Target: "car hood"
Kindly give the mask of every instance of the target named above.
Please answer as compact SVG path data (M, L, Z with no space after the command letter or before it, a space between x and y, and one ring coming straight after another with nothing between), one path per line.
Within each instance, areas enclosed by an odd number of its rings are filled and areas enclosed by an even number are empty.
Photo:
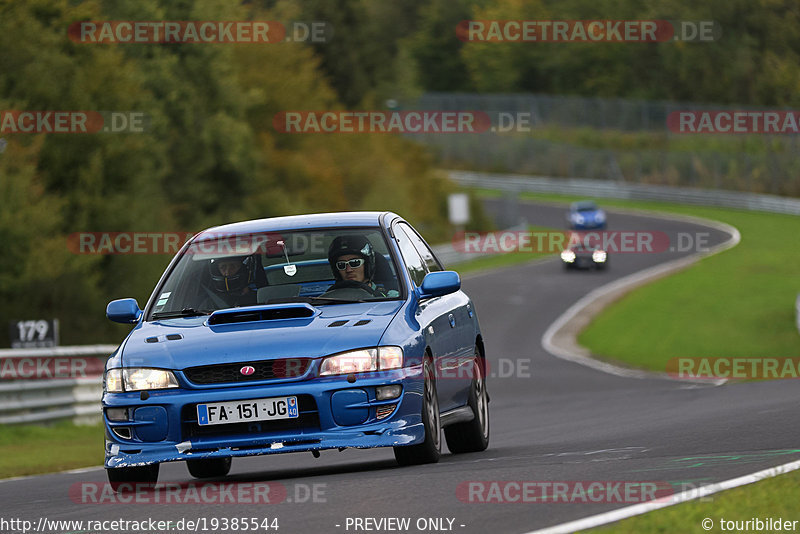
M584 211L580 212L573 213L573 218L580 216L586 221L593 221L603 216L602 212L598 211Z
M265 320L209 325L209 316L143 322L132 331L124 346L121 363L125 367L153 367L179 370L196 366L288 358L307 357L316 358L356 348L376 346L385 330L402 305L402 301L328 305L312 308L314 316L292 319Z

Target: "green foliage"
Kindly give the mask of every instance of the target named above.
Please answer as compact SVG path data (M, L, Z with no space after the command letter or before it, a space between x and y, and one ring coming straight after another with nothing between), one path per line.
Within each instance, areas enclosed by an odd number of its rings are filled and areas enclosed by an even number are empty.
M132 3L92 0L76 5L68 0L35 0L0 4L0 110L91 110L144 112L149 118L145 133L51 134L6 134L9 145L0 157L0 237L5 247L0 263L0 326L12 319L60 318L62 344L117 342L128 329L108 322L102 314L108 300L132 295L143 305L169 258L162 255L77 255L67 248L67 235L79 232L189 232L236 220L329 210L391 209L405 216L434 241L448 238L444 197L451 186L431 170L431 158L411 142L391 135L305 135L276 133L271 120L278 111L342 108L337 91L349 74L340 71L329 81L319 75L325 60L309 44L281 43L260 46L220 44L89 44L70 41L66 29L71 23L83 20L298 20L302 15L295 4L278 2L268 9L216 0L175 3L159 0ZM353 21L341 19L340 44L367 55L366 36L349 43L345 29L368 15L365 6L352 3ZM373 90L379 76L368 68L365 86L346 93L348 104ZM7 345L7 328L0 328L0 346ZM364 64L383 65L376 58Z
M470 19L483 20L641 20L714 21L722 30L721 37L713 42L608 43L470 42L461 47L461 54L469 72L472 84L479 92L529 92L610 97L625 97L732 104L788 106L800 102L797 89L800 78L800 36L796 31L800 15L794 2L778 0L715 0L700 3L689 0L672 0L651 4L630 0L493 0L473 9ZM449 57L442 65L451 64Z

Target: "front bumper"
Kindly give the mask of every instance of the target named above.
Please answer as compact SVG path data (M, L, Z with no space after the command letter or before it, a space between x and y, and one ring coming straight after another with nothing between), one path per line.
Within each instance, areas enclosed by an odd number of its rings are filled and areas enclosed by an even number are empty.
M103 394L105 433L105 468L114 468L202 458L233 457L342 448L366 448L410 445L423 442L425 432L421 417L423 382L422 365L395 370L360 374L352 384L343 376L265 383L153 391L143 400L139 392ZM197 425L196 404L254 399L280 396L298 396L299 415L297 419L204 426ZM397 399L376 401L375 387L400 383L403 392ZM128 408L128 421L110 421L106 412L106 408ZM394 412L384 418L378 419L379 410L386 412L389 406L395 406Z

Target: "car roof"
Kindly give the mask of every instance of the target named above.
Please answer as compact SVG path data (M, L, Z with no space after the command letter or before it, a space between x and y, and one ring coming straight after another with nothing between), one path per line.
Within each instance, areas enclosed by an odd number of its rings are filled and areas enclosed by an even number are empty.
M216 234L243 234L270 231L278 231L299 230L324 227L380 227L380 217L384 214L390 215L389 220L399 217L391 212L359 211L357 212L338 212L298 215L259 219L227 224L206 229L197 236L202 237L205 233Z
M571 208L574 210L584 208L598 209L596 202L589 200L584 201L579 201L572 203Z

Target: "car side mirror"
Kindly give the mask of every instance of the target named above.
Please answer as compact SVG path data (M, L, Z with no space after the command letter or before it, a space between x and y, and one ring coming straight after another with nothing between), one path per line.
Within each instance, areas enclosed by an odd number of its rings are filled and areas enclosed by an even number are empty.
M454 271L438 271L429 273L424 278L422 284L416 291L419 299L441 296L456 292L461 288L461 282L458 273Z
M136 300L132 298L112 300L107 306L106 313L109 320L116 322L126 324L136 323L141 316L142 312Z

